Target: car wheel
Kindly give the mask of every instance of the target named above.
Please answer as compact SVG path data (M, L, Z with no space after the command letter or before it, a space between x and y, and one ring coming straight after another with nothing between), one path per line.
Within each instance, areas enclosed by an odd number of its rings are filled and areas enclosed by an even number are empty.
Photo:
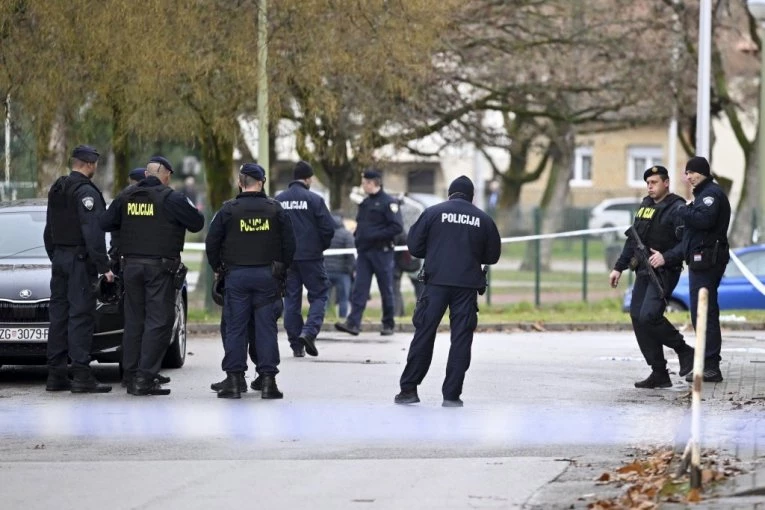
M175 305L175 322L173 328L173 340L171 344L168 348L162 363L163 368L180 368L185 364L187 332L186 323L186 303L182 292L178 292Z
M683 303L675 299L669 299L667 304L666 311L669 312L684 312L688 310Z

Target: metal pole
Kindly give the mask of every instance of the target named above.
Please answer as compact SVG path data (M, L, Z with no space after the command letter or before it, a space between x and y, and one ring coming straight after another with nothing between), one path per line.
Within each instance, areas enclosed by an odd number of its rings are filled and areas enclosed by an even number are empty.
M678 129L677 116L678 112L677 101L677 86L676 79L680 50L680 46L682 42L680 34L681 30L681 26L677 12L673 12L673 30L676 39L671 52L671 63L672 75L670 86L672 93L672 115L668 130L668 157L667 166L670 178L670 184L673 191L680 190L681 180L677 174L677 149ZM676 5L678 0L673 0L673 5Z
M535 283L534 287L535 291L535 306L538 307L541 305L541 240L539 239L534 240L535 246ZM541 221L542 211L538 206L534 212L534 225L535 235L539 235L541 232Z
M582 242L583 256L583 272L582 276L583 280L582 295L582 300L587 303L588 295L588 237L590 236L585 235L582 236L583 244Z
M10 192L10 175L11 153L11 98L10 93L7 96L5 103L6 107L5 132L5 185L6 191Z
M709 159L710 155L710 85L711 63L711 27L712 9L711 0L700 0L699 35L699 40L697 86L697 116L696 139L696 155Z
M264 191L268 193L270 180L269 161L269 139L268 98L267 55L268 55L267 38L267 0L259 0L258 17L258 93L257 101L259 141L258 156L258 162L265 170L267 178Z

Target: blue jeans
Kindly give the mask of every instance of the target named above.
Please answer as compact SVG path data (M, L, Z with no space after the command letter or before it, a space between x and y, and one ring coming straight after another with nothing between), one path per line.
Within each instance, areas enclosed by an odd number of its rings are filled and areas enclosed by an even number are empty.
M339 318L344 319L348 316L349 301L349 297L351 285L351 279L349 274L345 273L328 273L328 276L331 286L330 288L334 288L336 293L336 301L339 307Z

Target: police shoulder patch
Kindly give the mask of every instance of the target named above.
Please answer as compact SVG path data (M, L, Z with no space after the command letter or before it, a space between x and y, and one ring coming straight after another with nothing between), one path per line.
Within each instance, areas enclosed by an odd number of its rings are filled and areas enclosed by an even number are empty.
M702 201L707 206L711 206L714 202L714 197L710 196L706 196L708 197L704 197Z
M83 206L89 211L93 209L94 205L94 198L90 196L87 196L82 199Z
M399 205L397 202L394 202L390 203L390 209L393 213L397 213L399 210Z

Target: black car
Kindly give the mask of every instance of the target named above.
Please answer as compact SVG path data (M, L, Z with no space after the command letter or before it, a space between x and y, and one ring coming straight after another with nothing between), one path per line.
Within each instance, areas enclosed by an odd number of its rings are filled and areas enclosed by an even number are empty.
M51 263L44 248L43 235L46 220L47 200L34 199L0 203L0 364L45 364L49 317ZM96 322L92 348L92 358L100 362L120 363L121 357L121 344L124 325L123 299L113 303L97 302ZM164 368L180 368L185 362L186 342L187 290L185 285L176 295L175 320L163 364Z

